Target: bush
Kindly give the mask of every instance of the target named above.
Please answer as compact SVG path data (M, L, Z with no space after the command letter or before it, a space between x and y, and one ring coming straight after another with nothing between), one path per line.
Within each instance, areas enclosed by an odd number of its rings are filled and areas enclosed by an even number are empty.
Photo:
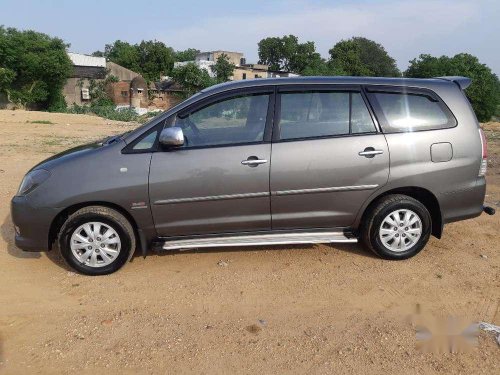
M29 30L23 31L12 28L6 28L0 25L0 91L4 92L10 102L22 108L37 108L46 109L61 108L60 93L72 70L72 64L66 52L68 45L58 38L53 38L48 35Z
M90 114L105 118L110 120L128 122L137 122L142 123L146 122L150 118L155 116L159 113L155 112L149 112L143 115L137 114L132 108L128 108L116 109L114 105L105 105L101 106L97 105L89 105L91 106L73 104L72 106L61 112L73 114Z

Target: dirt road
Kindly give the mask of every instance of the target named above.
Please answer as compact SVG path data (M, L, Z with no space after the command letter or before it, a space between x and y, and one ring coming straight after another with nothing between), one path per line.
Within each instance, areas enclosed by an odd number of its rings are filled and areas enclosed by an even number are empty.
M254 373L267 374L290 373L500 373L500 349L492 335L481 333L477 347L466 353L422 353L416 349L415 326L407 318L418 305L433 316L464 317L470 321L484 321L500 325L500 214L448 225L442 240L432 239L426 249L415 258L400 262L383 261L364 251L359 245L307 246L217 250L136 257L117 274L94 278L77 275L65 267L56 253L24 253L13 245L14 234L9 214L9 202L25 172L42 159L77 144L127 130L132 126L86 116L0 110L0 373L10 374L45 373L218 373ZM490 153L487 201L500 208L500 123L486 124Z

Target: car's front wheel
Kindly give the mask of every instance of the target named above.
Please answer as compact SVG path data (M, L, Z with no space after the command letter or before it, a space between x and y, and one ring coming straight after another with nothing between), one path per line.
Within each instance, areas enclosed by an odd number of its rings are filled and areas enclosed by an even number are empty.
M422 203L415 199L405 195L395 194L384 197L375 204L368 213L363 224L361 236L362 240L367 247L380 256L386 259L406 259L415 255L423 249L429 240L431 232L431 217L427 209Z
M59 246L62 256L69 265L78 272L89 275L104 275L114 272L120 268L130 259L135 249L135 237L133 229L128 220L119 212L111 208L99 206L90 206L81 209L69 216L61 228L59 235Z

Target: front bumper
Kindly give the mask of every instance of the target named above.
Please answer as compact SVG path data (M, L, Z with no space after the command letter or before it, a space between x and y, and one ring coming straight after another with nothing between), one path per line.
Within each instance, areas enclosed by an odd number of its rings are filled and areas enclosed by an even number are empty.
M36 208L31 206L26 196L19 197L15 196L11 202L11 217L15 227L15 242L16 246L25 251L45 251L49 249L49 232L51 224L59 211L58 209L48 208Z

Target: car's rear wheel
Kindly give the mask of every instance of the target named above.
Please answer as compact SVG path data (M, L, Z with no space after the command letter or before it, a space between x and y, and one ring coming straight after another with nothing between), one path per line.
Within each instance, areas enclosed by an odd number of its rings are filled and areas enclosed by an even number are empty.
M383 258L397 260L402 259L406 259L415 255L423 249L428 242L431 232L431 217L427 209L422 203L415 199L405 195L395 194L386 196L379 200L370 210L367 214L362 227L361 236L363 243L371 250Z
M81 209L69 216L61 228L59 235L59 246L62 256L69 265L78 272L89 275L102 275L114 272L120 268L130 259L135 249L135 237L133 229L128 220L119 212L111 208L99 206L90 206Z

